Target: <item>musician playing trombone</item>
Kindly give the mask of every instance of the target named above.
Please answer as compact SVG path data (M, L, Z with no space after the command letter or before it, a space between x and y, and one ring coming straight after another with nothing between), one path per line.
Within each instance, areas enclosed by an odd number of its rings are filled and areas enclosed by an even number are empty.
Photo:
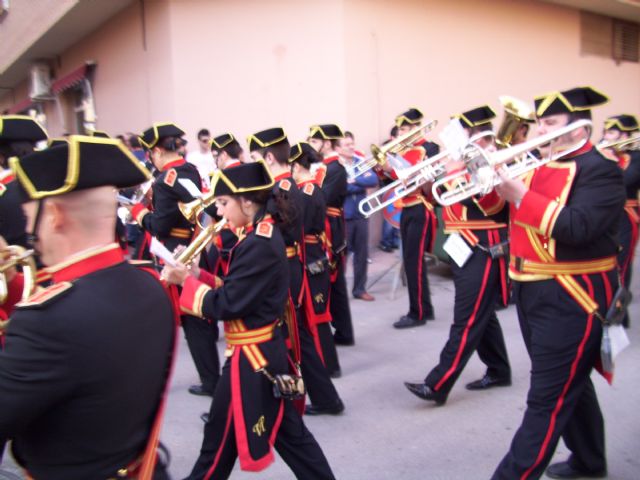
M607 472L604 435L604 422L590 374L600 359L601 338L603 331L601 320L605 315L618 285L617 267L618 229L625 198L622 174L616 163L604 158L589 141L590 128L580 125L539 149L542 157L555 153L557 159L529 172L522 178L511 178L507 171L500 171L502 183L495 189L510 205L510 260L509 273L514 282L513 292L523 337L531 360L530 388L523 420L513 439L510 449L493 474L493 479L540 478L549 463L561 436L571 452L568 461L551 465L545 473L552 478L605 477ZM608 98L589 86L546 94L535 99L539 135L559 130L576 120L591 118L591 108L606 103ZM562 156L558 149L567 148L574 144L573 153Z
M603 136L604 144L614 145L607 149L612 150L623 173L623 177L626 191L625 214L621 216L620 231L620 241L621 249L618 255L618 263L620 271L620 277L625 287L630 288L634 252L638 239L638 231L640 220L638 198L640 191L640 150L626 147L618 148L615 145L636 136L640 142L640 127L635 116L626 114L609 117L605 122ZM629 317L627 312L623 320L623 326L629 327Z
M507 299L506 264L504 254L507 241L508 210L504 201L494 191L482 197L474 197L443 208L444 231L451 236L445 246L454 241L461 242L466 253L465 258L453 257L452 266L455 289L454 317L447 342L442 350L439 363L430 372L422 383L405 383L406 388L421 399L434 401L440 405L444 404L455 383L474 351L487 366L486 374L479 380L467 384L466 389L478 390L511 385L511 372L502 331L495 312L497 300L506 305ZM497 116L490 106L486 105L469 110L454 117L458 119L470 138L476 136L479 145L489 151L495 150L491 121ZM463 167L460 162L450 161L446 168L452 170Z
M434 311L431 299L427 274L427 268L424 259L425 252L430 252L433 248L436 232L437 222L433 205L429 199L429 195L419 189L414 193L404 197L400 225L404 269L406 274L409 298L409 311L392 325L396 328L401 329L424 325L426 321L434 319ZM402 154L403 159L410 165L414 165L422 161L425 157L430 157L439 153L439 146L433 142L429 142L423 137L414 142L411 148L406 149ZM411 108L396 117L395 123L398 128L399 137L420 126L424 117L422 112L416 108Z

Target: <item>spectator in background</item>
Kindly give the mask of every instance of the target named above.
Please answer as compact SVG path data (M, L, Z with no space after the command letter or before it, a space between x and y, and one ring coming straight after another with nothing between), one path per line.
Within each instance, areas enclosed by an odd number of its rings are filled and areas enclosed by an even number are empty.
M348 177L347 194L344 205L344 213L346 222L347 244L348 251L353 253L354 280L352 292L353 298L369 301L376 299L366 291L368 246L369 239L368 228L368 219L361 214L358 208L359 203L366 195L367 188L374 188L378 186L378 180L376 174L370 170L355 178ZM345 132L345 137L338 140L336 149L342 163L349 173L351 166L362 158L355 155L354 138L352 132Z
M214 160L211 150L211 136L208 129L201 129L197 135L198 142L197 149L188 153L186 160L197 168L203 183L203 188L208 191L210 187L210 178L215 169Z
M378 246L379 249L386 252L390 252L394 249L399 248L399 229L395 227L383 216L381 241ZM376 171L382 187L392 182L392 181L381 168L377 167ZM390 138L383 142L384 145L394 140L398 135L398 127L394 126L390 132Z

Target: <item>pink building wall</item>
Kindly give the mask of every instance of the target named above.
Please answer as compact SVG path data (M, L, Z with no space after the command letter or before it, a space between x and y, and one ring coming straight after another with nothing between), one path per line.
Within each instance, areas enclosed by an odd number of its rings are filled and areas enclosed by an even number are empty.
M134 2L100 28L60 55L56 67L58 78L90 60L97 61L94 90L99 127L115 135L126 131L139 132L155 121L174 120L186 130L192 147L197 129L207 126L214 134L228 129L243 138L253 131L274 125L284 126L293 141L305 137L309 124L334 121L354 131L361 147L385 138L395 115L410 106L420 107L428 117L438 119L442 128L451 114L488 102L499 112L498 95L510 94L529 101L538 94L579 85L593 85L611 96L612 102L594 113L599 125L606 115L621 112L640 113L640 65L580 55L580 13L576 10L532 0L457 1L423 0L242 0L148 0L144 2L144 33L140 2ZM46 107L49 131L56 136L64 130L53 102ZM15 90L15 99L27 93L26 82ZM5 96L0 99L0 110L15 101Z

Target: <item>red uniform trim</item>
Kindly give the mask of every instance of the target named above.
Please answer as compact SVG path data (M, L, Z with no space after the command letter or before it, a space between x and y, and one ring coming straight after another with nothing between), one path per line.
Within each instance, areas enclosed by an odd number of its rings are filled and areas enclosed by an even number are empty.
M582 339L577 349L575 357L571 365L569 376L564 386L560 395L557 400L549 421L548 429L534 464L521 475L520 480L526 480L535 468L540 464L544 457L552 436L555 429L557 417L561 409L570 386L575 376L578 364L584 353L584 347L592 329L593 323L593 314L589 314L587 320L585 331ZM588 276L583 275L583 279L586 281L590 298L594 296L593 287Z
M438 391L448 379L456 370L463 352L466 345L469 331L475 322L480 305L486 289L487 281L491 267L492 259L488 256L487 258L481 287L475 302L474 309L467 322L464 329L458 350L451 366L436 385L433 390Z
M337 154L333 154L335 155L332 155L323 159L323 164L328 165L336 161L339 161L339 157Z
M225 428L222 440L213 462L211 466L205 475L204 480L209 480L214 472L217 466L221 456L222 452L225 447L230 429L231 422L233 417L232 410L232 405L230 404L229 406Z
M290 172L284 172L274 177L274 182L279 182L279 181L284 179L291 178L292 176Z
M186 162L186 160L182 158L178 158L180 159L175 160L164 165L161 171L166 171L172 168L178 167L184 165Z
M124 256L122 251L118 245L114 243L104 247L92 250L86 254L81 254L57 265L50 268L49 270L52 274L54 283L66 281L71 281L95 271L115 265L124 261Z

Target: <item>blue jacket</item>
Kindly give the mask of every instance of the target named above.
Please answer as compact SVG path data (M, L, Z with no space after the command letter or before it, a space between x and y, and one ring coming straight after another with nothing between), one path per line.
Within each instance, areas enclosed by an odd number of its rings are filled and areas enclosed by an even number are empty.
M346 220L365 218L360 212L358 208L360 201L365 198L367 189L377 187L378 185L378 176L372 171L370 170L359 176L353 181L349 181L347 188L347 196L344 203L344 215ZM354 155L354 163L361 159Z

